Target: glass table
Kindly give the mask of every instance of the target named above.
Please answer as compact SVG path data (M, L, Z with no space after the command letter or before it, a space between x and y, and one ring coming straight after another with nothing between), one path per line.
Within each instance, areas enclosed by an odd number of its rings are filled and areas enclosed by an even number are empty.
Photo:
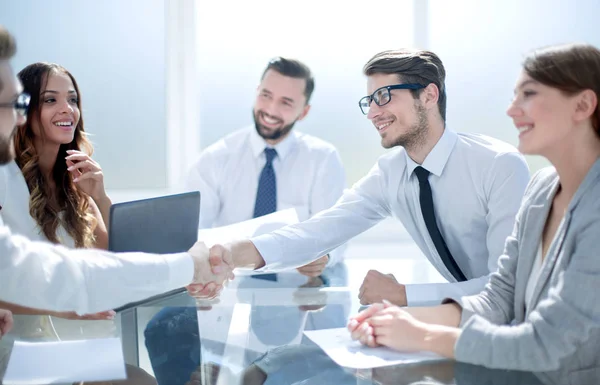
M224 385L252 384L485 384L564 384L564 380L555 374L532 373L496 370L444 360L421 364L392 366L367 370L343 368L331 360L320 348L304 335L304 331L345 327L349 316L357 313L361 307L357 293L366 272L371 268L386 272L394 272L398 280L405 283L439 281L426 260L364 258L360 260L347 260L345 264L329 268L319 277L309 278L294 272L258 276L238 275L222 293L219 298L211 301L194 299L183 292L153 298L125 308L118 312L116 335L121 337L125 359L129 365L141 368L155 377L160 385L188 385L205 384ZM583 371L575 383L597 384L600 373L593 371ZM137 378L128 380L127 384L150 385L156 382L149 376L140 376L138 371Z
M553 383L554 377L541 374L495 370L443 360L425 364L401 365L365 370L343 368L331 360L320 348L304 335L303 331L345 327L349 316L358 312L361 306L355 291L348 289L348 268L339 266L325 272L320 278L310 278L294 273L283 273L272 276L238 276L222 294L220 298L212 301L196 300L184 293L137 307L137 333L139 337L136 356L129 356L154 375L160 385L183 384L375 384L540 384Z

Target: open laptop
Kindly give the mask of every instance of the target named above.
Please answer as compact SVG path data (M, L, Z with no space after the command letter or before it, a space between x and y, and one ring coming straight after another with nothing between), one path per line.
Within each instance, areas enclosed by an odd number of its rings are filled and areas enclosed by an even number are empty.
M162 254L184 252L190 249L198 239L198 233L200 202L200 192L192 192L114 204L110 208L109 237L109 251L118 252L142 252ZM171 295L186 290L182 288L134 303L128 304L116 310L120 311L144 303Z

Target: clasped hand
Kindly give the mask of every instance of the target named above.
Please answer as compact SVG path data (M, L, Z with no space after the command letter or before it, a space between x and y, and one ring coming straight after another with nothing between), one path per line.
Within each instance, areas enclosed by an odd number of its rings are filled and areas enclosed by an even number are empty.
M414 318L411 314L387 301L383 304L380 303L372 305L367 309L350 319L348 326L352 339L370 347L385 346L402 351L414 351L423 350L423 344L427 330L426 324Z
M217 297L224 286L228 281L234 278L233 270L235 266L233 262L231 251L228 247L220 245L214 245L209 250L203 242L197 242L188 252L192 257L194 261L194 274L193 283L187 286L188 293L192 296L198 298L211 299Z

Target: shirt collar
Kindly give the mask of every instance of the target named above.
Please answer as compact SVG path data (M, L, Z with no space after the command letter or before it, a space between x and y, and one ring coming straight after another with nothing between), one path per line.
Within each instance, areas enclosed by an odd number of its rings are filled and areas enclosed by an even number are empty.
M448 129L444 129L444 132L436 144L427 156L421 165L418 164L412 160L406 151L404 151L406 159L406 174L407 180L410 178L415 168L421 166L426 169L432 174L440 177L447 163L449 157L453 150L459 135Z
M250 143L254 157L256 158L263 154L266 147L273 148L277 151L277 156L282 162L285 158L291 151L297 142L298 135L299 134L292 130L288 136L283 140L274 146L267 143L257 132L253 125L250 129L251 130L250 137Z

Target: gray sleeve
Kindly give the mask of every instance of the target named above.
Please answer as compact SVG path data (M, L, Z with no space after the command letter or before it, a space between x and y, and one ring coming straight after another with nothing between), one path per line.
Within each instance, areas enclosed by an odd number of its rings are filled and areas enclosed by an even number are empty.
M519 219L515 223L513 234L507 238L504 253L498 260L498 270L490 275L490 279L481 293L472 296L454 297L446 298L442 303L456 302L462 307L461 321L460 326L464 325L474 315L479 315L494 324L508 324L514 317L514 296L515 276L518 254L518 242L517 238L519 223Z
M598 257L597 242L600 226L596 207L589 211L597 218L586 223L581 222L577 228L570 229L574 244L568 263L558 275L555 283L523 323L516 325L495 325L487 319L478 315L473 316L466 322L455 347L455 356L459 361L495 368L536 371L546 371L557 370L564 359L572 355L587 342L597 336L600 329L600 296L594 294L600 280L600 261ZM473 307L473 301L467 301L464 307ZM501 292L497 296L509 295ZM497 287L494 291L502 290Z

